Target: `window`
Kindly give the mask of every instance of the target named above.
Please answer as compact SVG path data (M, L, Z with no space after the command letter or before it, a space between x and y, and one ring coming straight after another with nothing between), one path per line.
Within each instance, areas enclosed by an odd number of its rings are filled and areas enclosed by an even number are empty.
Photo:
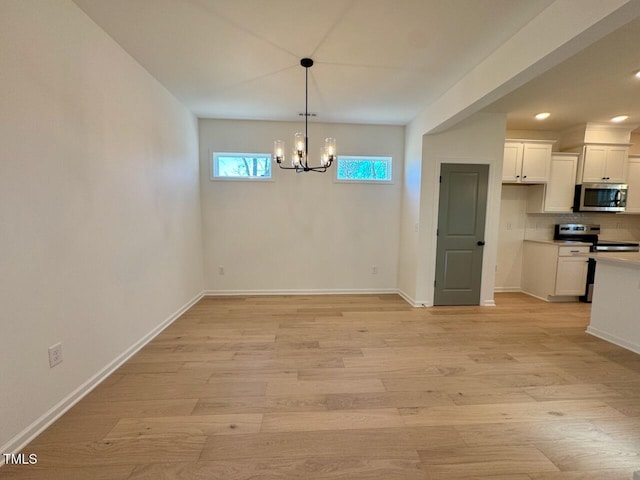
M260 180L271 179L271 154L257 153L213 153L213 159L212 178L217 179L233 179Z
M380 156L347 156L339 155L337 160L336 177L337 181L356 182L371 182L390 183L392 179L392 157Z

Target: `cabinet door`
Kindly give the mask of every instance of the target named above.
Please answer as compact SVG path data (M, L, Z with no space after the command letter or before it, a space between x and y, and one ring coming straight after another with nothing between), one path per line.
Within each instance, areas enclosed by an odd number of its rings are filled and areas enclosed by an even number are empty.
M502 182L513 183L520 182L523 152L523 143L506 142L504 148L503 165Z
M605 179L605 174L604 174L607 157L607 147L598 145L589 145L585 147L584 153L583 176L582 181L586 183L602 183Z
M559 257L556 276L556 282L555 295L581 295L585 294L588 260L584 257Z
M546 187L544 203L544 212L572 212L575 188L575 181L577 162L577 154L575 155L552 155L549 180Z
M619 183L625 183L627 179L628 147L611 146L607 148L607 154L604 175L606 182Z
M535 143L531 144L525 143L523 146L522 169L522 183L536 183L547 182L549 178L549 173L551 157L551 152L552 146L549 144L541 144Z
M640 158L630 158L628 166L628 177L627 182L629 186L628 192L626 212L635 213L640 213Z

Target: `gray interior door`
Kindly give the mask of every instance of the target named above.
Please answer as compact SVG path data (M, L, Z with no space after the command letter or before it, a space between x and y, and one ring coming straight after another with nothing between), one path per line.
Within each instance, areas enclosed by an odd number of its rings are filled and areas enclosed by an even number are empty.
M436 269L434 305L479 305L480 295L487 195L487 187L489 166L476 164L442 164L439 200Z

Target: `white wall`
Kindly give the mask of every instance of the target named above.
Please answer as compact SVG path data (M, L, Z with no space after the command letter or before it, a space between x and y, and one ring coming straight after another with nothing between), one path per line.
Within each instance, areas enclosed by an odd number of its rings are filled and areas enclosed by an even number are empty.
M442 163L471 163L486 164L490 166L489 171L485 233L486 246L484 248L480 300L480 305L493 305L500 205L502 166L504 147L506 116L501 114L476 114L442 133L423 136L423 156L420 234L418 258L417 295L419 302L428 305L433 305L436 251L437 241L436 235L440 169Z
M490 165L485 233L486 245L484 249L480 305L492 305L495 275L500 204L501 180L506 118L503 114L476 114L441 134L422 135L423 127L422 120L417 119L408 127L405 142L414 157L416 150L421 152L421 176L419 185L420 195L405 195L403 204L402 245L399 279L399 288L413 305L433 305L436 250L437 240L436 235L439 188L439 176L442 163L477 163ZM419 233L415 233L412 216L418 211Z
M213 152L258 152L271 153L274 139L283 139L291 147L294 133L303 129L304 123L216 120L200 119L200 154L203 219L205 250L205 275L206 289L214 293L316 291L396 291L403 160L404 128L395 126L373 126L309 123L310 152L314 157L324 138L330 136L337 138L339 154L352 155L389 155L393 157L393 184L347 184L334 182L335 168L323 174L309 172L301 174L273 168L273 182L210 181L210 160ZM218 266L224 266L224 276L218 273ZM370 268L377 265L378 273L373 275Z
M421 187L422 157L422 134L415 123L411 123L406 127L405 138L405 164L403 180L399 259L398 288L401 293L410 303L414 303L416 298L416 289L418 246L418 240L420 229L420 209Z
M510 185L506 184L502 186L500 216L498 238L498 246L495 287L495 291L520 291L521 287L522 259L523 242L525 235L527 221L526 206L528 187L520 185Z
M0 452L13 451L64 408L63 400L128 350L202 291L202 253L199 197L196 119L69 0L37 1L3 0L0 4L0 136L1 156L0 165L0 272L0 332ZM47 347L62 341L64 362L50 370Z

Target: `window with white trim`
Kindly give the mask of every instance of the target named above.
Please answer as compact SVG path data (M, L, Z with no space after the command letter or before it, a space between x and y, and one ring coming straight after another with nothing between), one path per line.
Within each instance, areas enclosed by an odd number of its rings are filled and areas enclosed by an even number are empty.
M253 180L266 180L272 178L271 164L272 160L271 154L267 153L228 153L215 152L212 157L212 179L230 179Z
M392 181L392 157L386 156L352 156L338 155L336 167L336 181L342 182L389 183Z

